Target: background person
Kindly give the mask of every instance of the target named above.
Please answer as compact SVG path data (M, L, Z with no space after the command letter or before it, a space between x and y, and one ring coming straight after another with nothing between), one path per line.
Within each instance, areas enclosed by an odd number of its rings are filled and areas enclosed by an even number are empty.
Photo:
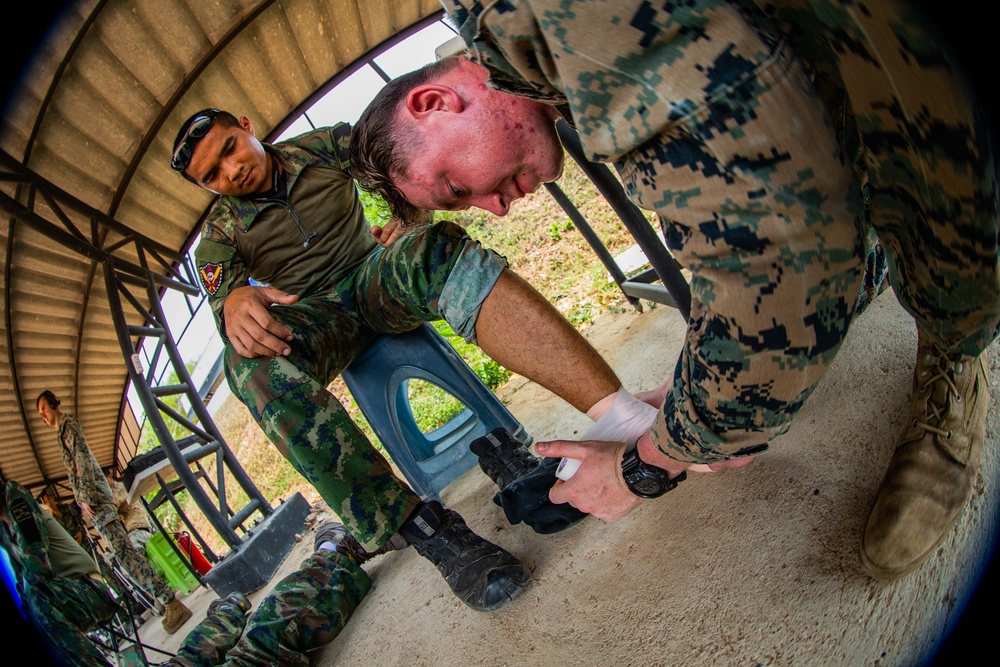
M152 536L153 530L147 511L138 498L132 502L128 502L128 492L122 482L116 478L114 471L109 471L107 478L117 510L118 516L126 530L130 542L135 549L141 553L145 553L146 544Z
M97 531L133 582L155 600L163 612L162 625L166 634L174 634L191 616L191 612L175 595L175 590L155 572L145 558L145 553L137 550L130 542L126 528L119 517L116 503L105 476L87 443L82 428L73 414L59 410L61 402L51 391L47 390L38 395L36 407L45 424L57 430L60 447L69 482L78 506Z
M111 596L94 560L51 515L45 512L26 489L16 482L10 481L0 491L0 543L11 557L19 594L39 633L53 657L66 666L106 666L110 664L104 654L86 634L112 618L117 610L117 604ZM31 664L44 658L36 655L24 662Z

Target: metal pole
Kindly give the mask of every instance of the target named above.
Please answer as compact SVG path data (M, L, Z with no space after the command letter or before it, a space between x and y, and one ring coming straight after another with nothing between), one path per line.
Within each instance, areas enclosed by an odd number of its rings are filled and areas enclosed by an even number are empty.
M620 289L627 278L611 254L578 209L559 186L554 183L544 183L550 194L566 213L576 226L607 269ZM623 292L624 296L637 311L642 312L642 306L640 300Z
M233 548L241 544L241 540L231 528L202 488L197 483L188 465L165 424L157 406L155 397L137 365L137 356L129 334L119 293L114 265L109 261L104 261L104 271L106 290L120 346L127 361L126 366L130 380L138 395L151 425L168 458L181 481L187 488L198 506L223 540ZM179 365L184 368L183 362Z
M167 498L187 528L191 531L193 536L198 534L191 522L180 506L174 494L170 489L159 473L157 473L157 479L161 487L161 490ZM175 553L182 555L177 546L173 541L168 539ZM199 542L204 549L208 549L208 545L203 543L199 538ZM211 554L214 558L214 553L209 549L206 553ZM161 530L166 537L167 533ZM236 547L232 549L235 551Z
M189 522L185 522L186 526L190 529L193 537L199 544L206 559L214 563L218 562L219 558L207 544L198 531ZM158 531L165 534L167 533L155 514L146 501L145 498L141 498L142 503ZM172 493L168 487L164 487L162 481L162 476L160 476L161 488L161 493L169 499ZM197 572L193 570L193 574L197 577ZM184 516L180 511L179 516ZM188 566L193 569L193 564Z
M257 500L262 515L269 516L273 511L269 503L251 480L226 444L225 440L208 411L207 406L199 399L189 401L203 428L219 445L224 460L235 480L243 489L251 500ZM180 382L191 388L195 385L173 340L155 288L151 283L148 290L152 311L160 325L167 331L163 339L169 357ZM183 467L190 472L186 463ZM230 530L235 538L235 533Z
M654 231L638 208L628 199L620 183L606 165L592 162L586 158L578 134L561 120L557 125L557 131L565 149L591 179L608 201L637 242L665 287L672 297L685 320L689 319L691 299L689 286L681 273L677 262L666 250Z

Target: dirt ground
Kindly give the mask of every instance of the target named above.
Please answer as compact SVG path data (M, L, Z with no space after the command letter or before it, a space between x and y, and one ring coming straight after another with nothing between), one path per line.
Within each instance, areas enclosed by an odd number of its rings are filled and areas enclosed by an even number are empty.
M888 584L863 575L857 553L861 531L906 412L916 345L916 328L889 292L856 323L842 351L789 432L773 443L771 450L744 469L694 476L663 498L647 502L618 523L606 524L591 518L562 533L545 537L522 525L510 526L491 500L495 488L477 468L444 490L443 501L461 513L476 531L521 556L534 576L521 596L499 611L486 615L463 606L428 562L411 550L388 554L366 565L376 584L343 633L332 644L315 652L312 665L477 665L502 666L565 665L914 665L929 659L961 612L996 541L998 509L998 388L994 379L983 466L971 502L937 552L914 575ZM644 314L604 314L586 333L632 391L651 389L670 374L685 330L677 312L661 306ZM536 439L571 437L586 430L588 419L535 385L519 379L505 387L504 400ZM202 617L214 593L201 588L186 599L196 614L174 637L163 637L157 620L144 625L143 637L172 651ZM281 565L275 579L294 569L313 547L309 530ZM1000 351L995 345L988 354L993 378L1000 378ZM256 606L268 591L263 589L250 596ZM978 641L969 655L981 655Z

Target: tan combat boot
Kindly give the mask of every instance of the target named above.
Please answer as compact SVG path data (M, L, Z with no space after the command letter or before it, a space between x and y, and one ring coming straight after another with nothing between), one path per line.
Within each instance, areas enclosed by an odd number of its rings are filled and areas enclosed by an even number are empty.
M164 605L164 614L161 622L164 631L169 635L174 634L192 615L192 611L181 602L175 598Z
M902 434L885 476L863 536L860 554L865 569L876 578L886 580L902 577L917 568L941 542L970 496L982 453L989 396L983 357L949 356L920 332L909 423Z

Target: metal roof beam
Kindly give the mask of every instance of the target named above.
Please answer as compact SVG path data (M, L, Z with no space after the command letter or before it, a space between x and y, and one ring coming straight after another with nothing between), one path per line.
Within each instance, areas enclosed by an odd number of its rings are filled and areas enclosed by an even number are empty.
M230 42L258 18L260 14L274 4L275 0L264 0L232 26L229 30L185 77L165 104L142 138L120 181L108 210L108 216L114 216L141 161L146 157L146 153L162 127L173 112L177 105L193 84L210 64L217 58Z
M181 263L185 255L134 230L110 216L88 204L42 177L4 151L0 149L0 168L4 173L6 180L17 181L34 187L45 192L47 197L56 208L62 206L81 214L99 225L103 226L125 237L129 237L141 243L144 248L156 251L158 259L162 262ZM5 195L8 200L15 201L9 195Z

